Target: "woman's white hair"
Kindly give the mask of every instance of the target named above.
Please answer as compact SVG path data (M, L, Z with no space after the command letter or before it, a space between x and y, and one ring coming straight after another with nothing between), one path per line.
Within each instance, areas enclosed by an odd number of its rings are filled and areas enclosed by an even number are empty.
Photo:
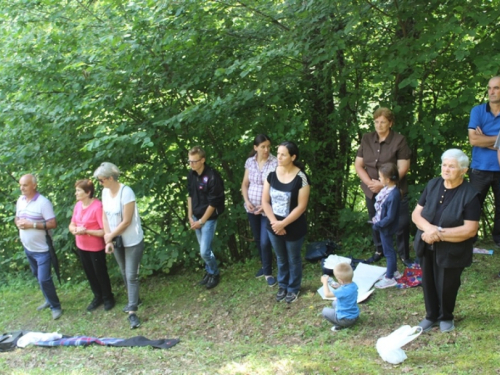
M461 169L465 169L469 167L469 159L467 155L462 151L459 149L448 149L442 154L441 159L443 162L445 158L446 159L456 159Z
M108 178L112 177L113 179L117 181L120 174L121 173L117 166L112 163L108 162L104 162L95 170L94 175L95 178L101 177Z

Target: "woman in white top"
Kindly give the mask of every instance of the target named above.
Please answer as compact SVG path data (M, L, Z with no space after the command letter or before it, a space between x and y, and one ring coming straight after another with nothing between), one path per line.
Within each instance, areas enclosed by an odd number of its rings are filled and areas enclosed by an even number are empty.
M271 243L268 235L267 228L268 221L265 215L261 204L263 187L268 174L276 169L277 165L277 158L270 153L271 145L271 140L264 134L258 134L254 140L254 146L252 151L245 163L245 172L241 187L243 197L245 202L244 206L247 214L255 243L259 252L262 266L257 272L255 276L257 278L265 276L268 286L273 287L277 283L275 278L272 275L272 262L273 260Z
M94 171L94 176L103 187L102 195L103 213L104 237L106 253L114 253L116 259L121 271L128 294L128 305L122 310L129 313L128 320L132 329L140 326L140 321L136 314L139 303L139 266L144 250L143 232L137 207L135 195L131 188L118 182L120 172L116 165L105 161Z

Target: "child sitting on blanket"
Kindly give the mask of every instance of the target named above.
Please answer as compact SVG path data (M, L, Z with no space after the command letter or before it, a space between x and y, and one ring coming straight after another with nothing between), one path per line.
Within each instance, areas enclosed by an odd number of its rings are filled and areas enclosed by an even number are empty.
M336 289L333 293L328 286L328 275L323 275L321 279L325 296L329 298L336 297L336 301L332 301L332 307L325 307L322 312L323 317L330 322L334 324L331 330L334 331L349 327L355 324L359 317L360 311L357 304L358 292L358 286L352 281L353 277L353 270L349 263L339 263L334 268L333 273L339 283L331 286Z

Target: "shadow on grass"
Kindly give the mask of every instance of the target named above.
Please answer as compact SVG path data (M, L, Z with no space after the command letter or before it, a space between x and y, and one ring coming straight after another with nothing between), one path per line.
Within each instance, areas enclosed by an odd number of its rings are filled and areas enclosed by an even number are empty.
M126 338L140 334L151 339L180 338L182 342L171 349L162 351L148 348L107 348L95 346L86 348L56 348L52 349L33 347L0 354L0 364L8 373L95 374L184 374L356 374L403 373L420 374L441 373L445 374L478 373L496 373L500 361L497 334L500 330L500 304L496 303L500 280L493 278L500 268L498 254L490 255L475 255L473 265L464 272L456 310L456 331L444 335L436 328L406 346L408 359L398 367L382 362L375 349L376 339L389 334L403 324L416 325L425 315L421 288L401 290L393 288L377 291L362 305L360 321L353 328L332 333L329 324L321 318L321 309L329 304L316 294L322 269L316 264L304 263L304 277L299 299L290 305L275 302L277 287L269 288L264 280L253 277L258 265L254 260L223 269L220 285L210 291L196 285L203 274L201 270L151 277L141 282L141 297L144 302L138 312L143 326L132 332L121 309L127 302L123 288L115 279L114 286L118 304L112 311L105 312L102 307L91 313L84 311L92 296L86 282L68 284L58 289L65 313L59 321L53 321L48 310L37 312L36 308L43 298L34 281L24 281L1 289L0 311L2 332L20 329L76 335ZM478 355L482 364L478 367Z

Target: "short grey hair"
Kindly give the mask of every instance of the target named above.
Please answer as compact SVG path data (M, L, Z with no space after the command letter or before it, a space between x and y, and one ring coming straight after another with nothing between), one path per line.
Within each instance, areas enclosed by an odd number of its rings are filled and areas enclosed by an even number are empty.
M448 149L443 153L441 157L441 161L444 161L444 159L454 159L458 162L459 166L461 169L465 169L469 167L469 159L468 157L462 150L458 149Z
M117 166L112 163L108 162L103 162L95 171L93 175L94 175L95 178L101 177L108 178L112 177L113 179L117 181L120 174L121 173Z
M37 184L37 179L35 175L30 173L24 175L22 175L21 178L26 177L30 177L33 184Z

